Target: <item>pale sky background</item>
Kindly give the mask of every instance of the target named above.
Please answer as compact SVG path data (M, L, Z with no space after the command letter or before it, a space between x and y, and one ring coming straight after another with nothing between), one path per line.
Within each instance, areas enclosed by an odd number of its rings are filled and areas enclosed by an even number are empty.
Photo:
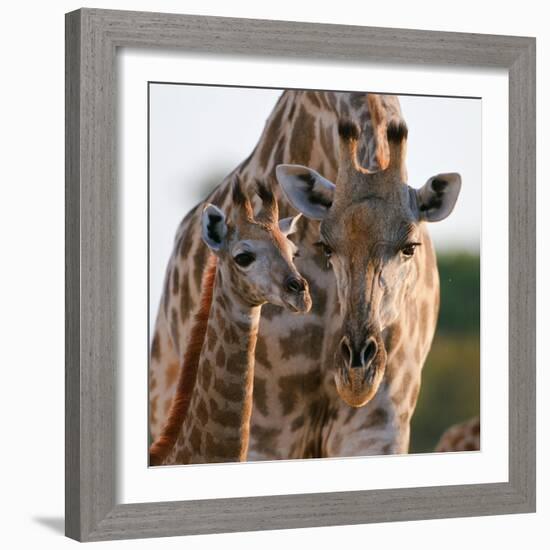
M154 323L167 261L171 253L176 228L189 209L205 196L205 185L218 182L251 152L258 140L266 120L282 92L277 90L162 84L151 84L150 90L150 323ZM431 176L441 172L459 172L462 177L462 188L455 210L446 220L430 224L429 229L437 250L460 250L479 251L481 218L481 100L414 96L400 96L402 110L409 129L407 164L410 185L418 189Z

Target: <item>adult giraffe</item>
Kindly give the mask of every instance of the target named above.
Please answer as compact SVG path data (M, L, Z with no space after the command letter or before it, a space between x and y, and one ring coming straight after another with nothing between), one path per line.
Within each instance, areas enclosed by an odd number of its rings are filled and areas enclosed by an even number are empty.
M387 357L384 379L373 398L362 408L352 407L339 396L334 380L335 368L334 358L342 335L342 322L334 275L319 245L319 222L301 219L295 241L301 250L295 266L310 283L313 306L309 314L298 318L269 305L263 308L257 345L254 390L254 406L251 423L249 460L360 455L403 452L408 450L409 424L420 386L420 372L412 376L409 369L398 369L401 365L417 361L412 352L400 347L390 326L383 335ZM250 156L235 169L206 200L226 210L231 208L230 181L236 172L251 191L256 179L275 178L275 167L280 164L306 165L330 180L336 181L339 163L338 122L349 117L360 124L363 136L357 147L358 162L372 171L388 167L390 152L386 131L390 120L402 120L397 97L355 93L287 91L283 93L267 122L259 142ZM206 260L206 248L200 237L201 202L184 218L177 232L173 252L168 265L151 348L150 385L150 426L152 437L157 437L169 409L200 291L200 283ZM432 260L423 276L432 283L431 290L433 309L426 333L429 342L433 336L439 291L436 265ZM294 213L278 185L274 188L282 217ZM426 232L425 252L433 258L433 251Z
M437 268L434 251L424 222L440 221L448 216L454 208L461 186L460 176L456 173L440 174L431 178L419 191L407 185L406 158L407 127L403 121L393 119L388 125L389 161L385 169L370 172L357 162L357 149L361 134L360 126L349 120L339 124L340 147L339 169L335 185L312 169L298 165L279 165L276 170L278 180L291 204L305 215L320 222L319 244L335 272L341 317L339 321L341 338L334 356L334 375L338 393L351 406L360 407L375 399L385 426L370 436L368 449L384 451L387 445L394 452L406 452L408 448L410 419L416 403L422 367L431 345L438 315L439 295L435 279Z

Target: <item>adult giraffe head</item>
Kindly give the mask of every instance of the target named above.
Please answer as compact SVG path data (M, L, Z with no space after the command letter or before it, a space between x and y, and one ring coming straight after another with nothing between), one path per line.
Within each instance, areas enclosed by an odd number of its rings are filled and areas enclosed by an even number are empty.
M345 402L354 407L363 406L374 397L384 375L387 357L382 332L397 320L406 301L415 290L419 267L414 260L415 252L423 243L423 223L438 221L447 217L453 209L460 191L461 179L457 173L439 174L430 178L419 190L408 186L405 163L407 128L402 120L391 120L386 127L388 154L381 170L371 173L358 163L357 157L360 129L356 123L346 120L339 124L340 148L338 174L334 184L313 170L300 165L279 165L276 170L277 178L290 203L307 217L320 221L320 243L334 271L343 321L342 332L336 355L335 379L338 392Z
M297 246L287 238L295 229L298 216L279 219L277 203L271 189L257 181L256 190L262 204L260 212L254 218L252 205L242 188L240 181L237 176L233 182L232 208L228 218L219 208L212 204L206 204L202 216L202 238L213 253L220 259L219 270L224 285L228 285L236 296L240 297L247 305L258 306L268 302L284 307L293 312L305 313L311 308L311 299L307 282L298 272L293 261L298 251Z

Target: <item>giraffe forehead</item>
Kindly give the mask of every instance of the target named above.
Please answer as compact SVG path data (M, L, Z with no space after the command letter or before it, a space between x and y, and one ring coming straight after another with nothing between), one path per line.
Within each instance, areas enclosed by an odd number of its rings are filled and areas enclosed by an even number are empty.
M281 252L289 250L292 246L290 242L282 233L276 224L266 224L258 222L250 222L236 229L235 238L239 241L252 241L258 244L263 244L264 247L272 247L276 250Z
M379 200L369 200L351 206L344 210L338 217L330 219L323 223L322 233L328 241L335 245L342 244L347 249L366 249L371 244L382 241L387 242L397 241L414 231L416 226L414 218L408 212Z

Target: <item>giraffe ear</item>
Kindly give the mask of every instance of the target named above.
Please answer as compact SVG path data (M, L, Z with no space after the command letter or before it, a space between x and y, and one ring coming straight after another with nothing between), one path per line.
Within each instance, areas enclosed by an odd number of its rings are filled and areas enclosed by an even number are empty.
M215 252L220 250L223 247L225 238L227 233L227 227L225 214L217 207L212 204L207 204L204 209L202 215L202 237L204 241L211 250Z
M334 195L335 185L312 169L299 165L293 165L284 164L276 166L276 176L278 181L281 186L286 197L292 206L307 217L316 220L322 220L326 215L332 204Z
M279 228L284 236L288 236L292 234L296 231L298 221L301 216L301 212L299 214L293 217L289 217L279 220Z
M439 174L430 178L423 187L416 191L417 201L420 214L420 219L432 222L443 220L452 212L456 203L461 187L461 176L457 173L447 173L445 174Z

